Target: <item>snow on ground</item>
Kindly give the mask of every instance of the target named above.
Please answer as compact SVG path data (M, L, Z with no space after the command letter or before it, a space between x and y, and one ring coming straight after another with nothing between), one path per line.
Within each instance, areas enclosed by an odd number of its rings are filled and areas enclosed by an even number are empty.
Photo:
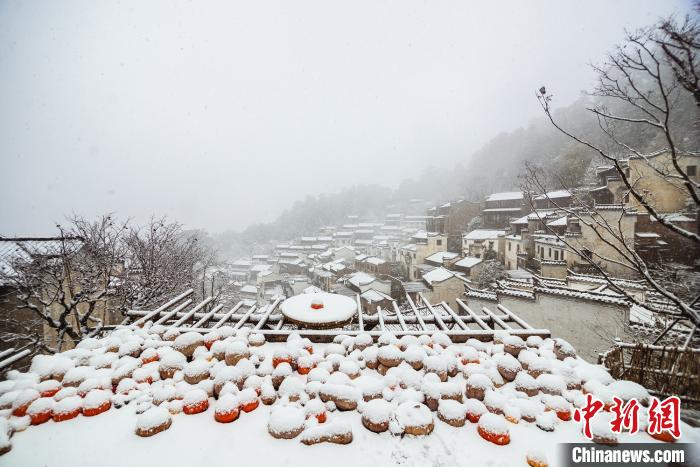
M554 432L545 431L522 419L517 423L507 422L498 415L499 425L507 427L511 442L503 447L487 441L477 433L477 424L467 420L463 427L453 427L438 419L436 411L431 413L435 429L427 436L395 436L389 431L375 433L366 429L361 422L363 402L359 401L358 410L328 410L326 424L330 427L352 427L353 441L349 444L302 444L303 435L290 439L275 439L268 433L271 411L289 402L278 399L272 406L261 404L249 413L242 411L233 423L219 423L214 420L215 401L209 397L209 410L193 415L173 414L171 427L150 437L136 436L137 413L151 406L150 402L132 402L118 409L114 406L106 412L92 417L82 416L58 423L51 420L15 433L11 440L13 449L0 457L0 466L121 466L138 464L150 467L196 465L229 466L233 463L249 466L355 466L359 465L438 466L509 466L526 465L526 456L534 447L547 458L550 466L558 465L558 442L585 442L579 422L558 420L553 412L546 412L554 426ZM319 368L308 376L294 372L285 377L298 380L298 384L285 383L278 395L294 391L294 387L308 388L307 380L328 378L327 391L347 385L366 394L379 390L393 407L411 405L409 401L437 396L453 396L455 386L460 396L470 389L465 381L471 372L498 384L496 392L488 393L484 401L492 410L503 404L507 416L517 418L527 415L529 406L552 400L554 396L540 394L530 397L513 392L516 383L505 382L491 362L516 361L504 352L503 344L473 342L469 345L450 346L444 335L422 336L423 350L434 354L422 359L430 374L408 368L408 352L381 352L379 359L389 363L398 358L405 358L401 366L389 369L384 377L365 367L359 379L351 379L358 365L347 365L355 360L364 363L376 358L377 352L355 352L344 357L341 344L313 344L313 359L320 365L338 364L335 372ZM578 359L557 360L554 351L568 350L563 344L548 340L528 340L529 349L519 351L531 368L559 368L557 375L547 375L550 379L573 378L571 371L596 384L589 384L590 390L607 389L610 381L604 370ZM249 347L256 359L263 355L262 367L291 344L268 343L260 347ZM440 383L445 367L450 368L450 351L461 351L463 361L456 363L460 370L445 383ZM618 435L619 442L655 442L648 434L640 433L634 436ZM213 369L217 359L200 347L192 352L195 361L211 361ZM682 441L695 442L700 439L699 431L684 424ZM105 352L106 347L73 352L75 358L85 358L87 354ZM246 364L229 367L236 375L253 365L245 359ZM382 336L379 343L385 346L399 345L391 336ZM612 386L632 387L636 396L644 396L644 389L613 382ZM561 397L556 396L555 411L569 403ZM366 339L355 338L348 346L369 344ZM192 387L203 388L216 379L193 383ZM501 364L504 375L518 366ZM108 337L102 342L114 347L114 338ZM442 354L445 365L432 365ZM9 421L21 426L21 419L13 416ZM482 363L463 363L477 356ZM238 391L229 383L222 391ZM24 388L34 383L17 379ZM124 354L121 359L129 363L133 357ZM555 390L557 385L542 385L544 389ZM250 382L264 380L254 374ZM535 365L539 358L549 365ZM271 385L268 374L263 385ZM346 375L340 370L352 366ZM475 384L472 389L478 392L481 387ZM448 347L441 351L440 341ZM130 342L133 336L122 334Z

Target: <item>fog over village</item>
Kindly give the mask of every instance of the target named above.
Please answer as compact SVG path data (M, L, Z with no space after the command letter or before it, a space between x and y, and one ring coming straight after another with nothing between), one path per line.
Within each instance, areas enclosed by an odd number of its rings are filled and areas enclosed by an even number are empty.
M700 460L700 333L700 172L700 4L691 1L477 2L52 2L0 2L0 210L0 465L77 465L123 465L145 455L155 465L223 464L234 450L247 465L311 465L572 465L604 445L617 455L636 443L656 443L644 453L688 465ZM104 456L86 459L72 440L89 437ZM195 441L201 449L169 449Z

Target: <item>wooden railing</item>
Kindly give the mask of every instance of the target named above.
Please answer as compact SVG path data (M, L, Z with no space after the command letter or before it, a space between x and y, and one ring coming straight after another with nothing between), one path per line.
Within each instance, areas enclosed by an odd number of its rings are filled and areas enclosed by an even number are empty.
M683 401L685 406L700 408L700 349L694 348L659 346L644 344L637 344L619 343L606 353L601 355L600 361L609 371L614 378L637 382L659 397L666 397L670 395L676 395Z

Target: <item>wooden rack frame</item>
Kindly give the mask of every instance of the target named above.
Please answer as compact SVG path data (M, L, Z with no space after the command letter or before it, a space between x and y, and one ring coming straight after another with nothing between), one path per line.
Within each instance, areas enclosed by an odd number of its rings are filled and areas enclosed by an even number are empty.
M318 330L302 328L286 320L278 309L281 299L265 305L246 305L244 301L238 303L228 311L224 311L221 304L207 310L211 297L193 306L192 290L188 290L154 310L130 310L122 325L143 325L148 321L184 332L195 331L205 333L225 325L238 329L249 328L264 335L271 341L283 341L293 332L317 342L328 342L338 335L355 335L366 333L377 339L382 333L389 332L397 336L431 334L438 331L446 334L455 342L464 342L470 338L486 341L493 339L494 333L501 330L525 338L532 336L550 337L550 331L545 329L535 329L503 305L496 305L495 312L485 306L477 313L458 298L459 309L455 311L444 301L432 305L421 293L415 303L410 296L406 296L408 307L401 308L394 302L393 309L378 308L376 312L371 314L362 308L360 298L356 294L357 312L351 323L341 328Z

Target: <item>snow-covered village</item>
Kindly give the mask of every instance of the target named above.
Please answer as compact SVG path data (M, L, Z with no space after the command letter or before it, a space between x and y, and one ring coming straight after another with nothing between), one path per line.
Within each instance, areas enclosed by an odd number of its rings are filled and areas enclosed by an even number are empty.
M700 466L700 2L685 0L435 2L404 1L145 2L0 1L0 261L0 466L400 466Z

